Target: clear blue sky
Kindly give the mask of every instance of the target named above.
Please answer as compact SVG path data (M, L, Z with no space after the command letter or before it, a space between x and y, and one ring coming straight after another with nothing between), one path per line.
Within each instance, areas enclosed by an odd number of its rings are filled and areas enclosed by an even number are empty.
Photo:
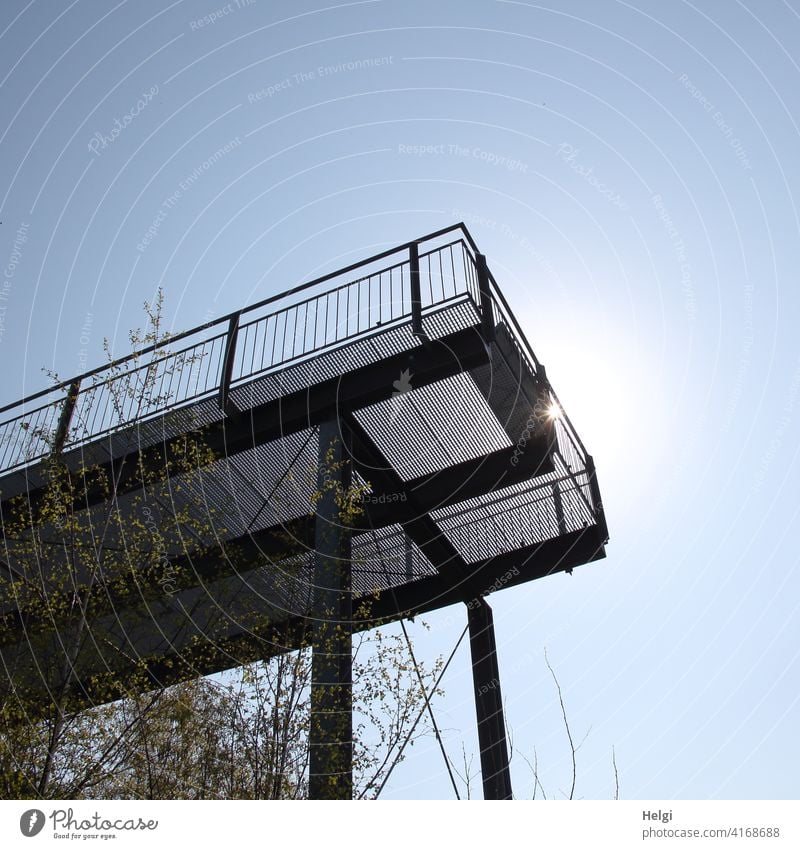
M101 362L104 334L123 355L145 299L164 286L170 326L183 330L380 249L460 220L467 221L596 463L612 536L607 560L493 596L503 688L514 744L513 778L517 795L529 794L534 745L548 796L569 785L569 759L556 696L543 659L544 646L560 678L575 737L592 728L579 753L578 796L607 799L613 794L612 745L625 798L797 798L800 787L798 504L798 423L800 419L799 236L800 3L567 0L560 2L243 2L60 2L4 0L0 12L0 264L0 403L46 386L42 365L69 376ZM453 758L477 746L466 646L447 675L439 716ZM386 792L391 797L440 798L450 795L446 774L433 740L413 748ZM466 620L462 608L430 615L431 633L412 625L421 658L448 652Z

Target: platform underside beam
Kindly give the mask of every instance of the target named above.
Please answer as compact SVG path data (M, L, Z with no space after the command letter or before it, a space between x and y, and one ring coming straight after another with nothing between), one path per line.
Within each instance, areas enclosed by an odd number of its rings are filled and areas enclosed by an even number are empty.
M232 618L226 610L230 598L211 582L200 591L192 591L194 597L213 601L217 619L199 629L207 635L215 628L213 639L191 640L199 631L191 628L194 606L179 596L167 603L144 605L139 612L128 611L133 620L120 623L114 615L92 627L106 648L75 685L76 693L85 692L88 703L99 697L90 680L94 673L123 670L134 656L142 659L154 684L165 686L190 676L207 675L270 656L278 655L310 644L307 615L276 612L256 626L246 617ZM381 593L354 599L354 630L366 630L382 623L409 618L454 604L471 600L500 587L504 589L559 572L568 572L576 567L605 557L605 549L597 527L591 527L480 563L468 564L471 580L467 583L451 568ZM37 670L31 651L37 643L26 637L23 643L2 647L3 661L8 668ZM242 572L238 577L238 594L233 596L241 606L243 593L248 601L247 610L264 610L254 573ZM155 617L166 635L163 649L137 639L137 621L143 629L151 627ZM68 639L68 628L61 628L61 638ZM41 686L39 679L30 683Z
M463 329L405 351L296 391L289 392L274 400L254 405L216 423L196 430L203 443L215 456L228 458L326 421L340 409L352 410L392 398L394 380L405 370L413 371L415 388L420 388L488 362L488 356L477 326ZM184 438L181 434L140 450L135 427L131 430L130 451L99 464L98 470L117 482L116 490L119 496L139 487L141 469L146 472L164 469L164 458L180 446ZM13 475L25 484L18 491L24 492L33 511L41 499L44 479L36 466ZM101 488L86 493L77 507L81 509L104 501L108 494ZM80 468L88 449L79 449L65 454L63 459L71 467ZM8 511L7 496L0 505L3 511Z

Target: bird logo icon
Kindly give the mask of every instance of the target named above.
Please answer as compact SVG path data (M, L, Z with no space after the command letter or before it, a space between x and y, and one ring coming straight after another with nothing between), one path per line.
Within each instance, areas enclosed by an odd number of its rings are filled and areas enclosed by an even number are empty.
M411 379L411 374L409 369L404 369L401 373L399 379L394 381L393 384L394 390L391 397L397 397L405 394L412 390Z
M393 391L391 396L392 406L392 410L389 423L393 423L406 402L406 397L412 390L411 379L412 375L409 369L403 369L400 374L399 379L393 381Z

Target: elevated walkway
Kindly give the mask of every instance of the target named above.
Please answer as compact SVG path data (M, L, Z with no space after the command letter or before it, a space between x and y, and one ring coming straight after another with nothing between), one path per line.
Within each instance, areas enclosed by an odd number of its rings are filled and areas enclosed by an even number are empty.
M102 692L93 682L144 668L160 683L212 672L295 648L307 641L314 593L315 518L320 426L336 419L349 447L354 482L361 487L361 509L352 530L352 595L355 629L408 617L603 558L607 531L592 458L587 454L466 228L459 224L348 267L0 410L0 495L5 516L22 497L34 512L46 496L49 457L57 456L73 473L97 465L115 482L116 492L90 487L76 508L86 529L103 527L97 561L123 551L130 578L129 591L102 593L102 577L77 574L74 593L95 592L87 616L20 617L15 589L30 583L48 587L67 566L70 546L54 523L38 529L52 554L45 562L31 563L29 538L5 536L1 567L7 577L0 596L0 652L9 680L56 688L64 662L50 670L41 658L64 656L64 647L78 641L72 686L92 699ZM180 471L144 493L152 522L180 515L194 517L184 538L164 553L176 577L167 583L137 580L137 552L126 551L125 524L142 520L141 469L159 470L188 433L197 434L219 459L199 473Z

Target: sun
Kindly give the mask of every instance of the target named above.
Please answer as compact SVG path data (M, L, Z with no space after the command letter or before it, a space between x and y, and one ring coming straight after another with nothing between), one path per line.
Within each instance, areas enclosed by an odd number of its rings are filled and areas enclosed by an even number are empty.
M545 413L548 419L552 421L559 419L562 415L562 411L559 405L555 401L551 401L548 405L546 409Z

